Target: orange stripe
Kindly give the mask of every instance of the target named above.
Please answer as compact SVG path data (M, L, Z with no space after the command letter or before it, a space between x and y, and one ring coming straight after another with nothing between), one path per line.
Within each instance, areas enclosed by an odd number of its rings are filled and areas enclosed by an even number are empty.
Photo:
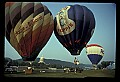
M19 45L22 52L20 53L23 53L19 55L23 56L27 56L27 54L24 41L24 37L22 37L19 42Z
M32 39L31 41L32 36L32 34L31 36L32 31L29 31L24 38L24 41L25 45L24 43L26 50L28 57L30 54L31 47L31 43Z
M45 37L47 30L48 29L45 30L40 34L38 42L44 41L43 40Z
M40 32L40 31L42 27L41 24L39 27L32 32L32 41L31 48L31 52L35 50L35 45L36 47L37 42Z

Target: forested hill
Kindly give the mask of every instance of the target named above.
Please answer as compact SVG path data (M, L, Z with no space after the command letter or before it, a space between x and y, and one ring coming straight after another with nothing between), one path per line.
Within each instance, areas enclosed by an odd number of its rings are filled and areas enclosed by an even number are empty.
M54 64L68 67L75 67L74 63L72 62L65 61L53 59L44 59L45 64ZM81 63L80 64L76 66L81 67L83 68L86 67L91 67L93 65L89 64L85 64ZM21 59L17 59L12 61L22 62L24 61ZM11 61L13 60L10 58L5 58L6 61ZM40 60L40 58L35 58L37 59L33 62L39 62Z

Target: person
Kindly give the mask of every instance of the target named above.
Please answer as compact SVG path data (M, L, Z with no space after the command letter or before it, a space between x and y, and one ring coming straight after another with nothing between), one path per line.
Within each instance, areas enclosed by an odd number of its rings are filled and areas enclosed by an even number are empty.
M75 56L74 63L76 65L77 65L78 65L78 61L79 62ZM75 69L74 71L76 74L77 70L75 65Z
M79 62L75 56L74 63L76 66L78 62Z

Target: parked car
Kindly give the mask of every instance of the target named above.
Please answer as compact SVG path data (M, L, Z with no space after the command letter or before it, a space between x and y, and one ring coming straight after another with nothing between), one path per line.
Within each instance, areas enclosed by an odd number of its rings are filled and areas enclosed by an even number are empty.
M16 73L18 71L16 69L9 67L10 68L5 68L5 73Z
M70 72L75 72L75 71L79 73L80 73L84 70L81 68L70 68Z

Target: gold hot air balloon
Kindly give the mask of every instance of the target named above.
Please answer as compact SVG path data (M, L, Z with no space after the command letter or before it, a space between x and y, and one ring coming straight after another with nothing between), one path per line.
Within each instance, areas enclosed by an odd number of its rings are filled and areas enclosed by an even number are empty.
M39 53L45 45L49 39L52 34L54 27L53 17L51 12L50 11L46 6L39 2L6 2L5 5L5 35L8 41L12 46L17 51L24 61L34 61L38 55Z

